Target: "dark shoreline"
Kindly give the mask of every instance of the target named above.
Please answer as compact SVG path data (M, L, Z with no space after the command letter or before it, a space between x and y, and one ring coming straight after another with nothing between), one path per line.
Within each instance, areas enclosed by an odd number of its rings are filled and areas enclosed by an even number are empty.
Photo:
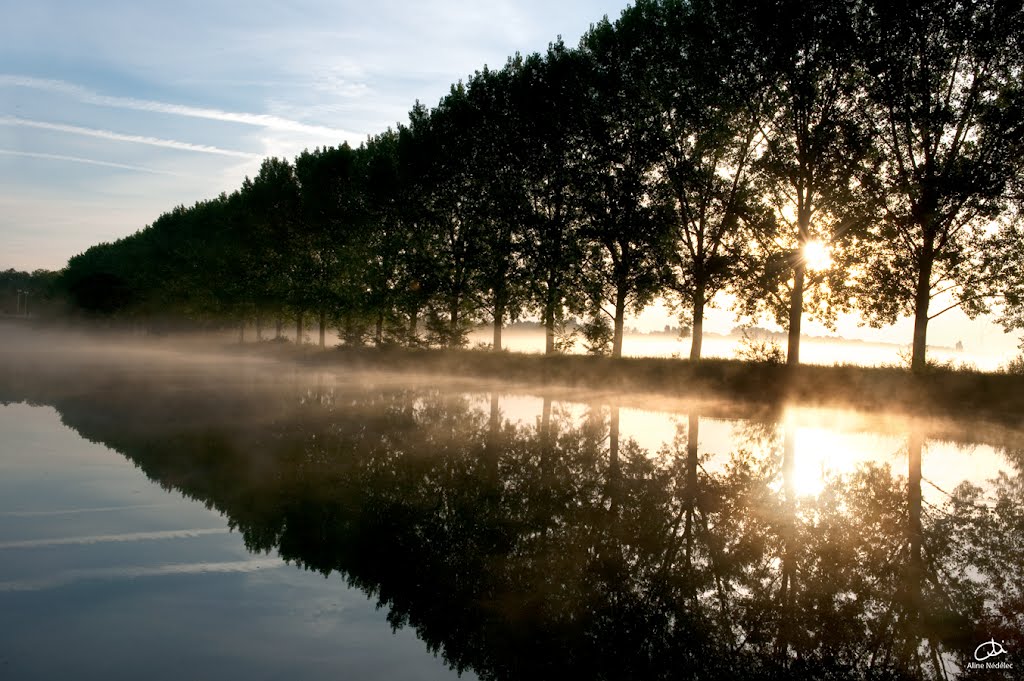
M938 368L918 377L895 367L801 365L797 368L709 357L697 363L675 358L613 358L581 355L548 355L470 350L349 347L322 349L314 345L296 346L288 342L250 342L241 345L228 341L229 335L193 334L160 336L132 335L110 330L0 323L0 354L6 366L44 365L48 374L65 369L69 375L83 365L157 369L162 362L145 354L151 351L181 360L202 356L203 365L213 371L223 358L251 359L320 370L346 370L436 379L500 384L501 389L573 393L585 391L624 404L655 401L669 408L688 403L741 403L742 411L777 411L787 406L849 408L869 413L975 420L1024 430L1024 376Z
M904 370L885 367L803 365L795 368L730 359L708 358L697 363L673 358L613 358L578 355L545 356L508 352L494 353L476 350L344 348L323 349L265 342L227 348L235 353L267 357L325 369L337 368L394 373L406 372L444 377L496 381L516 387L597 391L607 393L643 393L659 395L671 400L700 401L738 400L766 410L786 405L837 408L851 408L868 412L893 412L915 416L975 418L1014 427L1024 426L1024 376L968 371L935 370L917 377Z

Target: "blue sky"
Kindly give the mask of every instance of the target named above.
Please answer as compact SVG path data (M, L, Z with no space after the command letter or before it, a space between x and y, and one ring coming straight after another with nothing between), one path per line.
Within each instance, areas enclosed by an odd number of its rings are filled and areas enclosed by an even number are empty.
M542 51L559 33L573 45L590 24L606 14L617 17L625 0L501 0L484 3L454 0L420 2L378 1L232 2L183 0L172 4L102 0L87 3L39 0L8 5L0 34L0 269L60 268L73 255L98 242L117 239L143 227L167 209L236 189L268 154L292 157L307 147L359 141L403 119L416 98L433 106L453 83L485 65L500 66L514 52Z

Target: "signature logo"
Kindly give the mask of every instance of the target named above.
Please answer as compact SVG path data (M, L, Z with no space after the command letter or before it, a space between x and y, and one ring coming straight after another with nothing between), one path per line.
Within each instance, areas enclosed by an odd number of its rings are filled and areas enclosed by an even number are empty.
M988 642L985 642L978 646L974 652L974 659L980 662L1008 653L1001 643L992 639Z

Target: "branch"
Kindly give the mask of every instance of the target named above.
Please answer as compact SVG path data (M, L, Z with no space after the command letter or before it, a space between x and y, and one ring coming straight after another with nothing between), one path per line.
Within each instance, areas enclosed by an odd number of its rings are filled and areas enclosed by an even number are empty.
M968 302L989 298L1003 298L1003 294L979 294L961 300L928 317L929 321L951 310L959 307Z

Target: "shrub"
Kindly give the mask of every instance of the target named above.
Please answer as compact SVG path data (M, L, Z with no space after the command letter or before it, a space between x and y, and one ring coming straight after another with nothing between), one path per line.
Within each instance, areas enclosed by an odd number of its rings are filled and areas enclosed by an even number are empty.
M614 333L610 322L603 316L601 312L597 312L587 321L583 325L581 329L587 353L593 355L606 355L610 354L610 348Z
M736 353L737 358L744 361L774 365L781 365L785 363L785 355L779 343L771 339L755 338L751 336L747 329L743 329Z
M1007 364L1003 365L1000 370L1002 373L1019 376L1024 376L1024 352L1016 357L1009 360Z

